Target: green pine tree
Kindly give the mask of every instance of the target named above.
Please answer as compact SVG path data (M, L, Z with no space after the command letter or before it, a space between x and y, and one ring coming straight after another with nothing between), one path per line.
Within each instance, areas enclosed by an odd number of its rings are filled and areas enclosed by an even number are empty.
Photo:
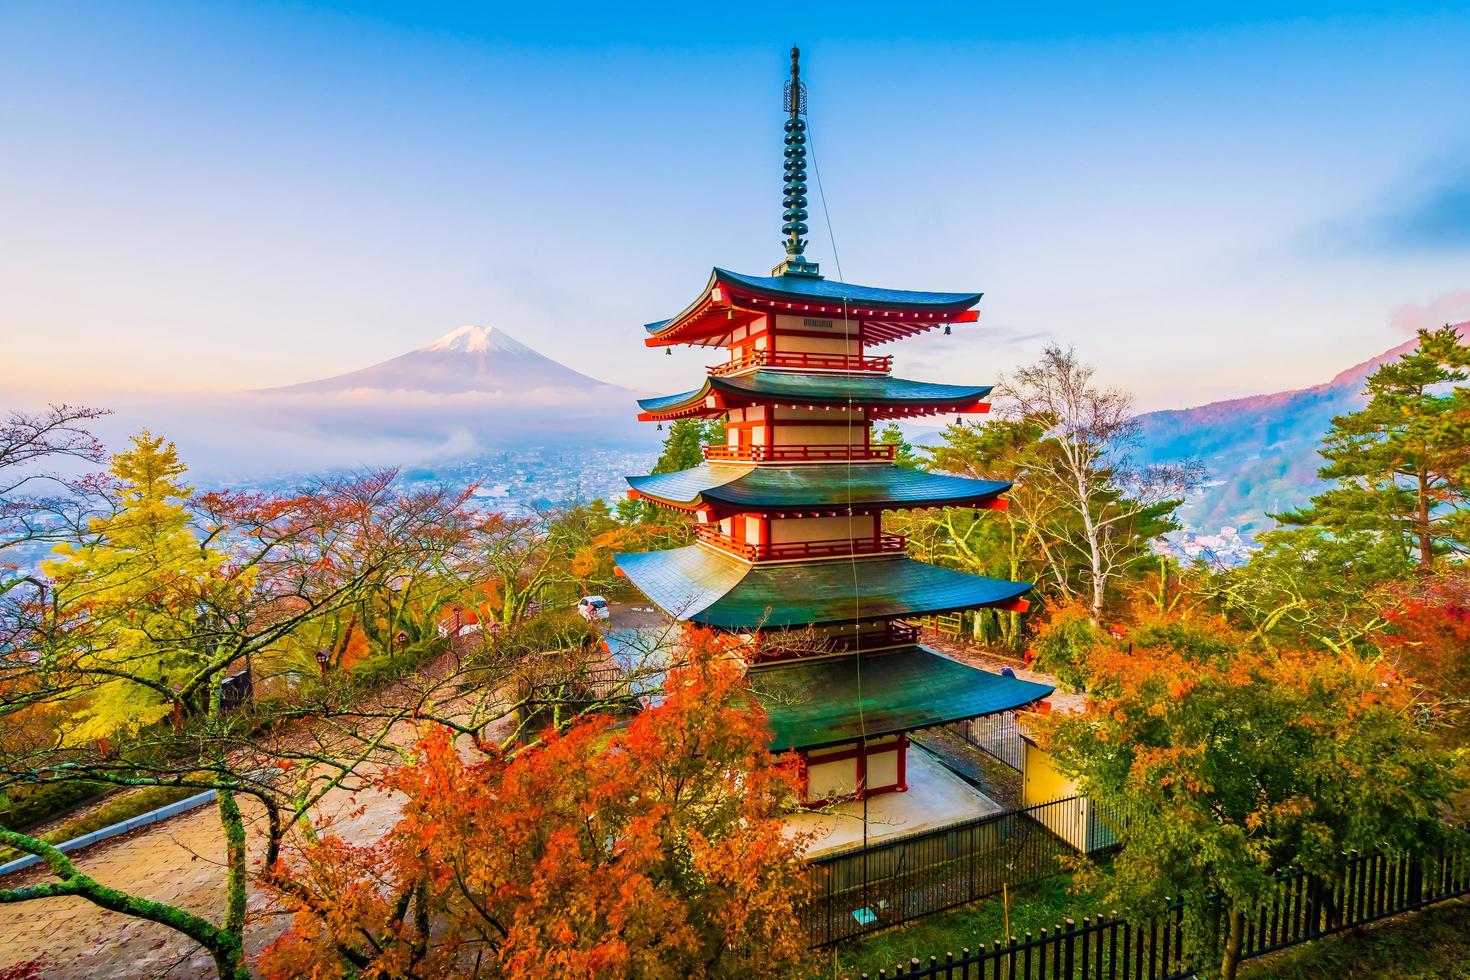
M1335 534L1369 531L1400 542L1406 559L1427 570L1439 554L1470 552L1470 388L1459 385L1469 377L1470 349L1451 326L1420 332L1417 346L1397 361L1382 365L1367 381L1368 405L1362 410L1335 418L1320 451L1326 462L1318 474L1336 484L1313 498L1308 508L1278 517L1285 524L1314 526Z
M723 444L726 438L724 418L706 420L697 418L675 420L670 424L662 452L652 471L656 474L675 472L699 465L703 460L703 447L707 444Z
M904 437L900 425L895 421L891 421L878 433L878 440L879 444L896 446L895 460L896 465L907 468L920 468L923 461L914 448Z
M725 421L722 417L708 420L696 418L679 419L669 424L662 451L651 472L657 474L676 472L697 466L704 461L703 448L706 444L723 444L726 440ZM615 512L616 520L624 525L658 523L667 520L666 514L661 515L659 509L649 501L624 499L618 503Z

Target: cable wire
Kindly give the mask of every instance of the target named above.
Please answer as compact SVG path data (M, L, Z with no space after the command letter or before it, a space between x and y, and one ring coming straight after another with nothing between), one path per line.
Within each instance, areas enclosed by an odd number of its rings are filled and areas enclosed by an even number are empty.
M852 641L856 687L857 709L860 727L859 758L862 762L862 782L860 788L863 803L864 893L865 900L868 886L868 778L867 737L862 685L861 597L858 584L857 561L853 531L852 479L853 475L852 441L854 416L854 404L850 393L847 399L844 432L846 444L846 513L850 543L849 556L854 602L854 615ZM821 205L839 281L843 288L842 296L844 349L849 350L852 341L846 278L843 272L816 152L810 120L808 116L806 136ZM859 332L858 347L861 355L861 336ZM870 420L864 418L864 427L870 426ZM875 519L881 520L881 515L874 515Z

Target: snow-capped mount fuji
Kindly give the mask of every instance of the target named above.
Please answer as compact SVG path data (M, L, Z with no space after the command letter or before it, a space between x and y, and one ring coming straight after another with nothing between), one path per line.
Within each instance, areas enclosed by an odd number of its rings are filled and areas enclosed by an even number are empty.
M483 325L464 325L413 351L361 369L315 381L268 389L273 394L324 394L350 392L414 392L437 395L492 394L511 398L556 392L564 394L611 394L624 389L584 375L526 346L499 328Z

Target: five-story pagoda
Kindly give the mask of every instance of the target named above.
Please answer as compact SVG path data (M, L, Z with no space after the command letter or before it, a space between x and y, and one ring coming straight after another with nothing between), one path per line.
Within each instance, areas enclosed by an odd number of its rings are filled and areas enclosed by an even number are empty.
M767 703L774 750L798 750L806 762L806 799L815 802L906 790L909 731L1018 708L1049 695L1051 688L970 667L921 646L909 618L985 607L1023 611L1028 584L966 574L907 558L904 538L883 532L884 511L936 507L1004 508L1005 483L942 475L895 465L894 447L873 441L872 425L883 420L986 411L990 387L935 384L894 378L891 357L871 354L874 347L951 324L975 322L980 293L939 293L867 287L826 279L804 253L807 233L805 96L794 48L786 93L784 219L786 259L766 277L715 269L699 296L675 317L647 325L649 347L684 344L726 348L728 355L696 390L640 401L642 421L725 417L727 443L706 447L704 464L680 472L628 478L631 496L696 515L696 544L674 550L617 555L619 568L647 597L676 619L741 634L750 640L751 686Z

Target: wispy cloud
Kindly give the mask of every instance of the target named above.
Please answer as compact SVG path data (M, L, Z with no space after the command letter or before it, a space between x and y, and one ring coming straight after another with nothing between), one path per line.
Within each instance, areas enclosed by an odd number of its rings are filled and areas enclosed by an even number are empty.
M1453 253L1470 250L1470 162L1461 159L1449 164L1424 166L1386 190L1380 199L1356 212L1308 229L1303 239L1308 250L1409 254Z
M1048 331L1036 331L1020 333L1002 333L998 339L1000 344L1004 346L1013 346L1031 343L1038 343L1054 339L1054 335Z
M1423 250L1434 251L1470 249L1470 165L1463 165L1456 170L1441 175L1432 184L1405 198L1379 216L1376 225L1376 235L1381 245L1398 250Z
M1390 319L1395 331L1411 337L1420 329L1433 329L1446 324L1470 321L1470 290L1459 290L1443 294L1426 305L1406 304L1395 311Z

